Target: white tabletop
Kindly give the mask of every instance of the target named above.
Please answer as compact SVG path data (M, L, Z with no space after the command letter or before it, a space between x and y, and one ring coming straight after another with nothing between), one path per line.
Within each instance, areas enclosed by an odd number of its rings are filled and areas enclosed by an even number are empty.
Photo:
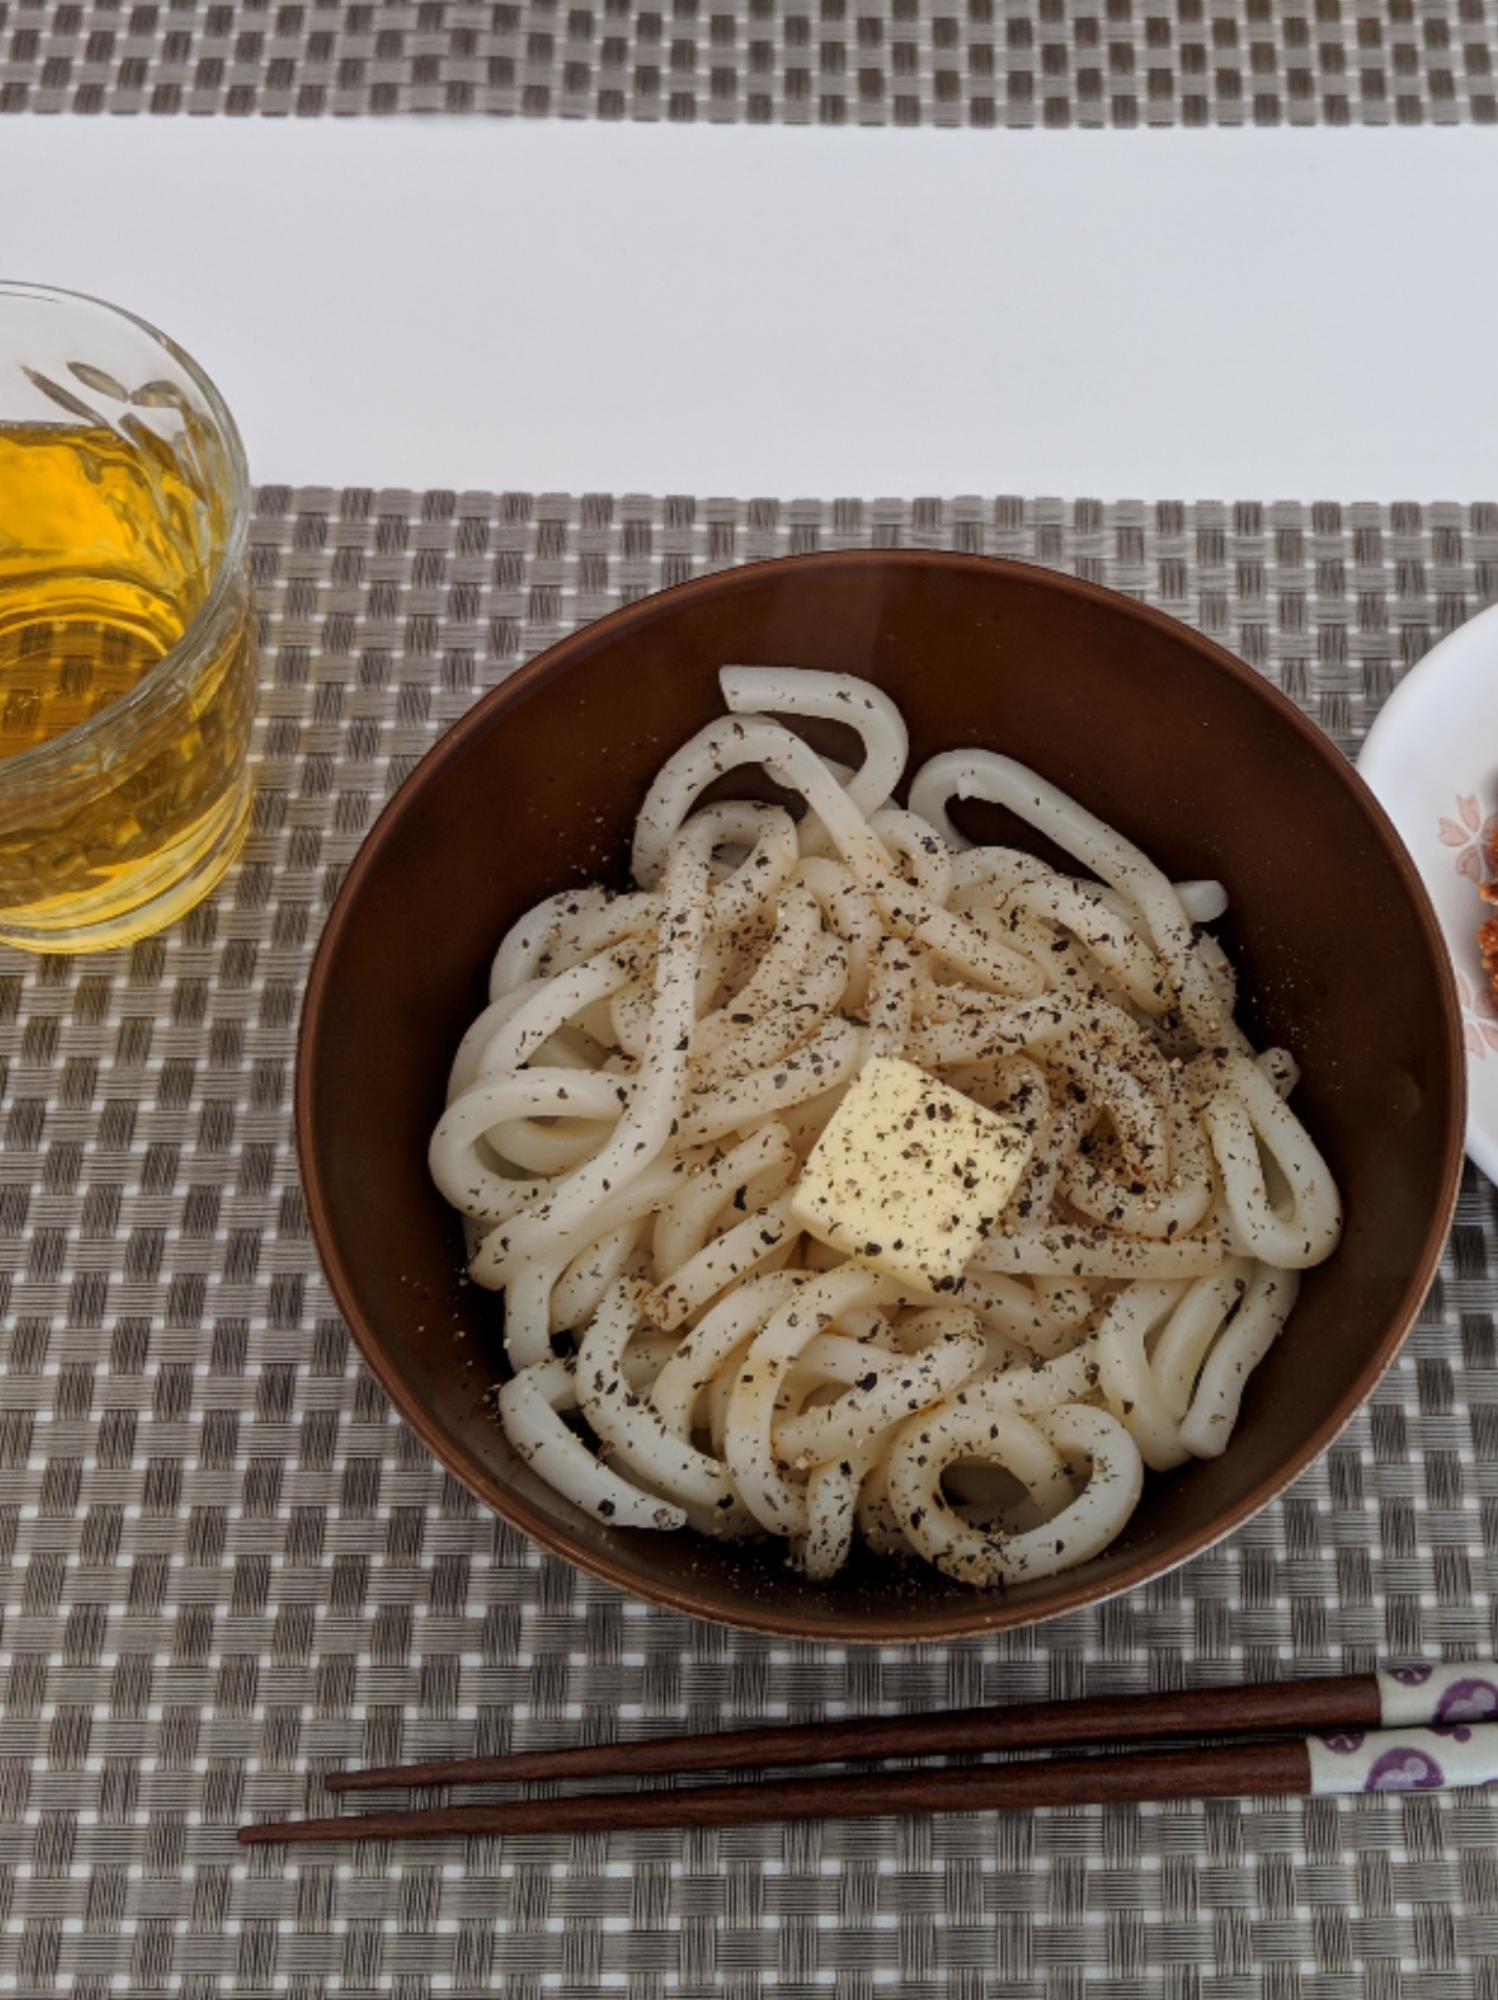
M475 119L18 118L0 120L0 187L27 192L0 205L0 271L108 296L171 330L214 375L242 419L258 478L305 482L781 494L982 493L1468 499L1498 491L1498 133L1482 129L1043 133L648 126Z

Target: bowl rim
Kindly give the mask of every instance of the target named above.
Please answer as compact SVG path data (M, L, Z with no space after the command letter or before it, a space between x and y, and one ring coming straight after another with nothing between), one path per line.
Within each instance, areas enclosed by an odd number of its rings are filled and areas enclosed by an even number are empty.
M637 1598L734 1629L828 1645L925 1643L1035 1625L1122 1595L1195 1559L1259 1514L1325 1453L1382 1380L1407 1336L1437 1270L1459 1193L1464 1151L1466 1075L1454 973L1437 918L1412 858L1383 806L1329 737L1271 682L1195 628L1121 592L1029 563L950 550L830 550L739 565L660 590L577 628L491 689L428 750L383 808L355 854L323 928L310 972L299 1026L294 1102L295 1141L310 1229L330 1291L363 1356L399 1414L443 1466L483 1503L546 1550ZM575 658L658 616L662 606L748 586L772 567L807 574L832 567L1020 573L1024 581L1127 616L1192 650L1268 703L1353 794L1407 889L1441 988L1448 1102L1443 1169L1432 1224L1384 1334L1328 1416L1300 1446L1235 1504L1162 1558L1141 1558L1108 1577L1065 1584L1040 1608L999 1593L973 1593L971 1603L948 1599L925 1610L906 1602L843 1632L814 1617L740 1598L729 1612L703 1603L689 1584L643 1579L628 1561L605 1550L581 1549L559 1528L452 1443L405 1385L362 1319L354 1277L333 1236L329 1208L313 1145L313 1086L332 970L364 884L397 829L499 712L569 670Z

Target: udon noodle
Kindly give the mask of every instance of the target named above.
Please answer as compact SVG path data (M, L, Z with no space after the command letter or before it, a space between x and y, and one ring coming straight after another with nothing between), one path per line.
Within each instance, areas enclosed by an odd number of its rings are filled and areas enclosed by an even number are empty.
M725 668L726 713L668 759L635 825L631 891L564 890L515 923L493 959L489 1003L461 1042L429 1158L437 1185L468 1222L473 1279L504 1293L509 1376L496 1398L512 1446L563 1496L612 1525L780 1538L812 1578L834 1575L860 1535L877 1553L921 1556L955 1579L990 1588L1084 1563L1115 1539L1137 1504L1145 1468L1162 1471L1227 1448L1246 1383L1292 1312L1301 1271L1331 1255L1341 1230L1338 1191L1288 1100L1299 1072L1287 1050L1255 1051L1234 1021L1234 972L1205 925L1227 907L1217 883L1173 881L1127 841L1031 769L981 749L939 754L914 775L904 809L892 800L907 766L907 731L891 700L862 680L790 669ZM808 1156L850 1086L874 1057L896 1057L1021 1127L1031 1147L1021 1179L954 1287L940 1296L834 1251L798 1226L793 1199ZM970 845L949 814L961 799L996 801L1077 861L1075 878L1013 848ZM800 806L697 802L712 782L747 766L764 769ZM856 771L829 762L789 725L802 716L850 724L864 744Z

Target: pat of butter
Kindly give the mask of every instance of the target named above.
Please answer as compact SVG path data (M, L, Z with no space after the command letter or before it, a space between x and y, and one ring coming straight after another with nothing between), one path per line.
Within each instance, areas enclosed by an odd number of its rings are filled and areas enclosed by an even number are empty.
M1020 1125L982 1106L904 1060L877 1057L865 1065L809 1156L793 1198L794 1221L822 1242L893 1278L928 1291L951 1291L1009 1200L1029 1161L1033 1141Z

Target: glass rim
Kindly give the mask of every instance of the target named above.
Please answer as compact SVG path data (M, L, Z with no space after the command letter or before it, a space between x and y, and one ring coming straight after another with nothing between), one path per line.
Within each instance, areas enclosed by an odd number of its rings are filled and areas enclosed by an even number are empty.
M252 498L246 454L238 427L223 397L203 368L170 336L138 314L88 293L0 276L0 306L8 298L30 299L45 304L86 306L132 324L172 358L202 396L225 447L232 479L232 513L228 532L207 592L181 636L135 685L86 720L33 747L0 759L0 793L16 790L53 760L65 761L121 728L179 674L220 616L237 580L247 543Z

